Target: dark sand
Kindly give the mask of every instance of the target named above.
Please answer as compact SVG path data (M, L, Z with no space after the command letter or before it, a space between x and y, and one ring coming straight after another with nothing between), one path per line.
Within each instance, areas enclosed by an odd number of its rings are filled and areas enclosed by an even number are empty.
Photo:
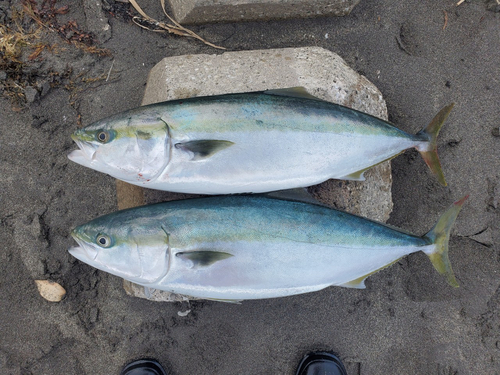
M226 46L229 51L317 45L335 52L378 87L386 99L391 121L405 131L416 132L426 125L442 106L454 101L456 105L439 137L439 152L448 187L440 187L416 151L407 152L393 160L393 198L395 205L389 223L419 235L426 233L449 204L467 194L471 194L458 219L450 240L450 256L460 287L454 290L435 272L424 253L413 254L368 279L366 291L333 287L316 293L271 300L247 301L240 305L215 302L157 303L126 296L121 279L94 269L72 258L66 250L74 244L68 232L75 226L117 208L114 179L70 162L65 155L75 147L70 138L80 116L83 125L140 104L148 71L165 56L220 52L191 39L160 35L143 30L123 18L123 8L112 9L116 17L108 15L113 37L100 46L111 50L112 57L95 57L71 47L55 35L44 37L60 47L54 52L42 51L43 60L30 62L32 82L37 81L43 96L27 89L31 100L22 111L13 111L9 100L0 100L0 239L0 374L117 374L125 363L145 356L158 358L172 374L291 374L304 354L311 350L334 350L345 362L350 374L500 374L500 361L500 206L500 15L490 1L470 1L457 6L450 0L362 1L348 17L206 25L192 28L208 40ZM52 279L67 289L66 299L59 303L49 303L39 296L33 279ZM86 22L81 1L60 1L58 5L69 4L69 14L57 16L61 23L74 19L85 29ZM114 61L111 79L77 85L74 91L62 87L83 77L105 77ZM143 1L145 11L159 16L158 1ZM59 78L47 75L49 71L59 72ZM9 1L2 1L0 9L7 9ZM186 318L177 314L191 309ZM53 89L43 82L55 82ZM70 66L73 72L62 77Z

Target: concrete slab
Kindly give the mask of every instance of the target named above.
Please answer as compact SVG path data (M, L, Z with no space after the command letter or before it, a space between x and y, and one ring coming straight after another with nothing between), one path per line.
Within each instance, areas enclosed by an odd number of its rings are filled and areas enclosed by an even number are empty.
M219 55L188 55L165 58L150 71L142 105L164 101L199 96L217 95L226 93L247 92L301 86L317 97L359 110L387 120L387 108L380 92L372 83L349 67L342 58L332 52L315 47L294 48L230 52ZM383 222L387 221L392 210L391 186L392 182L390 162L386 162L371 169L366 175L366 182L351 182L332 180L309 188L310 192L319 200L333 207ZM155 300L168 301L186 300L185 298L156 292L148 298ZM142 287L135 288L131 283L125 282L127 293L146 298ZM163 195L163 200L169 200L173 194ZM140 190L136 190L134 194L140 194Z
M387 108L380 92L372 83L349 67L339 55L321 48L313 47L278 49L230 52L219 55L188 55L165 58L151 70L142 103L144 105L164 101L199 96L217 95L227 93L247 92L300 86L316 97L362 111L387 120ZM336 181L312 187L310 191L321 200L337 208L380 221L387 221L392 208L390 163L384 163L369 171L366 182L346 182Z
M231 22L264 20L294 18L306 18L320 16L341 16L348 15L351 11L361 0L169 0L174 16L179 23L186 24L198 24L220 22Z

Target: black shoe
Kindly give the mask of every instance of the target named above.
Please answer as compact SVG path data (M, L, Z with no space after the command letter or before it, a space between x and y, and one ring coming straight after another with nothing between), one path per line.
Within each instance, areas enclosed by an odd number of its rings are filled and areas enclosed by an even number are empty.
M165 371L161 365L155 360L149 359L142 359L130 363L121 371L120 375L167 375Z
M347 373L340 359L336 356L332 354L325 352L314 352L306 355L302 360L299 365L297 370L296 375L347 375Z

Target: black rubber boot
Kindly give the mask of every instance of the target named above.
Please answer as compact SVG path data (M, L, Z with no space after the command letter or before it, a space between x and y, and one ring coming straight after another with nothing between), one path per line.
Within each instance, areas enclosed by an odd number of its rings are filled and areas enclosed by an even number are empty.
M121 371L120 375L167 375L165 371L161 365L155 360L149 359L142 359L130 363Z
M324 352L314 352L306 355L302 360L299 365L297 370L296 375L348 375L340 359L336 356L330 353Z

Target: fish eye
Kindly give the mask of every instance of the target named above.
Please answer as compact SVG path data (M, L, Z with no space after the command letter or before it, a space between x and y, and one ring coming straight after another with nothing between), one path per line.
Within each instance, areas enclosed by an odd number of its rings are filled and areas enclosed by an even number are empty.
M111 238L108 236L104 234L98 234L96 238L96 241L98 245L104 248L107 248L111 246Z
M99 142L103 143L103 144L108 142L110 139L110 134L106 131L102 130L97 133L96 137Z

